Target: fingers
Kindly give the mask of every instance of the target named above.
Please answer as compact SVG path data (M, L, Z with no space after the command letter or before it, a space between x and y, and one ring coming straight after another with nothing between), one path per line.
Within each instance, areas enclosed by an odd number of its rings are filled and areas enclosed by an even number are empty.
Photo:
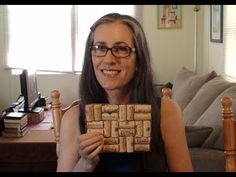
M97 142L95 143L90 145L81 150L81 154L80 152L81 156L85 156L83 157L88 156L91 154L89 153L93 153L91 152L95 150L96 152L96 149L100 146L104 147L103 146L103 142Z
M79 141L83 141L91 138L96 136L103 135L100 133L84 133L86 134L81 134L78 139Z
M98 134L97 135L93 134L88 134L87 136L83 136L82 138L82 136L78 138L78 145L79 149L83 150L83 149L87 148L87 147L92 145L96 143L99 143L100 141L100 145L103 141L103 136Z
M78 145L80 156L86 159L90 159L91 160L96 156L99 154L103 147L103 136L101 134L89 133L85 133L87 134L80 135L78 139Z
M103 143L102 145L98 146L93 152L89 154L86 158L90 160L95 160L97 157L98 159L98 155L101 151L103 147Z

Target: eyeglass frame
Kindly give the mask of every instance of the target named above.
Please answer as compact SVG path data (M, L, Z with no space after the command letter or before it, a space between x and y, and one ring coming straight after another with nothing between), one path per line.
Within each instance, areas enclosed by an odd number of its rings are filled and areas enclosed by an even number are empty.
M112 55L115 57L119 58L123 58L128 57L132 54L131 53L136 51L136 48L127 46L116 46L110 47L110 48L104 45L92 45L91 47L90 45L91 54L94 56L98 57L102 57L106 56L108 51L110 50ZM129 49L129 52L127 56L115 56L117 55L113 53L112 48L114 50L115 47L124 47ZM95 55L92 54L93 47L99 47L97 46L102 46L106 49L106 53L105 51L104 55L99 56Z

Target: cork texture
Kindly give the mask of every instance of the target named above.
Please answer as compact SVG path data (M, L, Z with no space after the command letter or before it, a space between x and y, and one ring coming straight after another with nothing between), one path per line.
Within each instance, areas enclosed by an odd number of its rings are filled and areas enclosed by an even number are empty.
M87 132L97 132L102 133L104 137L104 141L103 152L118 152L122 153L129 152L127 153L146 151L150 151L151 133L151 105L145 104L129 104L125 105L105 104L89 104L85 106L86 114L86 126Z

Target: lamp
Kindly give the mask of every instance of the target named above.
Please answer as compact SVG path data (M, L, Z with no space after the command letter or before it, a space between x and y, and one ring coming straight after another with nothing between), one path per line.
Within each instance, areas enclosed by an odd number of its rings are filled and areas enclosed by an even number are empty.
M198 71L197 70L197 13L200 9L200 5L194 5L193 10L195 14L194 27L194 62L193 64L194 72Z

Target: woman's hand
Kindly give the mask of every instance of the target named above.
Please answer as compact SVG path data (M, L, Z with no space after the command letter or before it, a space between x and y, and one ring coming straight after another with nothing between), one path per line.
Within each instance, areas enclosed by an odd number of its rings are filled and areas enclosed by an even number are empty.
M81 157L79 161L79 165L83 171L93 171L99 161L99 156L98 156L101 151L103 147L103 135L98 133L85 133L87 134L83 134L78 137L78 143L79 153Z

